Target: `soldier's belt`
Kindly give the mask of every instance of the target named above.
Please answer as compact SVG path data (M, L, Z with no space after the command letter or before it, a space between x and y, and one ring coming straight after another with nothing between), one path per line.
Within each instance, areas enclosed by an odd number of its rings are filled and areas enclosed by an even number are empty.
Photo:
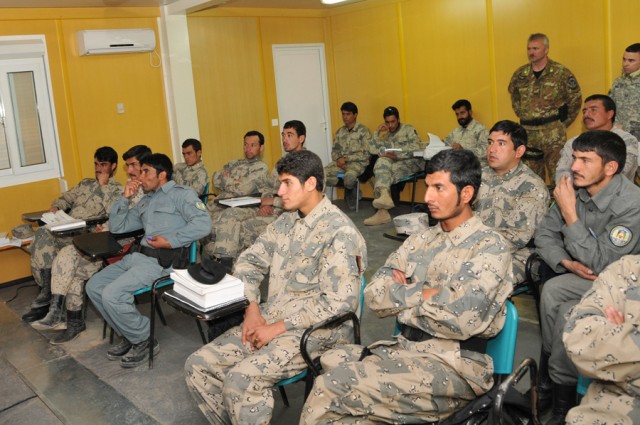
M520 120L520 124L522 125L533 126L539 126L561 120L559 115L556 115L550 117L533 119L531 120Z
M417 328L406 325L404 325L401 334L408 340L416 342L422 342L433 338L432 335ZM479 337L472 337L468 339L460 342L460 349L467 350L485 354L486 352L487 340Z
M189 262L189 247L184 247L173 249L163 249L165 248L155 249L140 245L138 252L149 257L156 258L159 264L164 268L172 267L174 268L181 269L186 268Z

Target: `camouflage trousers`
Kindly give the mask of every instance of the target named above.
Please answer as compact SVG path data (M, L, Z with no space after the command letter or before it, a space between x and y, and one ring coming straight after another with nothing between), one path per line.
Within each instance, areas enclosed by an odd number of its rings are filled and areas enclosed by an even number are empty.
M325 180L325 186L336 186L340 180L335 176L340 173L344 173L344 177L343 180L345 188L352 189L356 187L357 179L365 170L369 162L351 162L346 164L346 169L343 169L337 166L335 162L331 162L324 168Z
M185 363L185 375L188 388L197 401L200 408L210 422L218 424L269 424L272 414L274 403L273 392L275 384L281 380L292 377L304 370L306 366L301 356L299 347L302 331L290 331L280 335L257 351L251 351L242 344L242 327L236 326L191 355Z
M53 261L51 290L53 295L61 295L65 296L65 306L68 311L81 311L84 299L84 283L103 267L103 260L93 260L80 254L74 246L66 246L60 250L58 254Z
M530 255L534 253L534 248L524 247L513 253L512 263L513 279L514 284L520 283L526 281L526 275L525 270L526 262Z
M527 132L528 140L527 145L529 148L533 147L541 150L544 155L542 160L525 160L525 162L534 172L540 176L545 183L550 182L555 182L555 175L562 148L566 142L566 129L560 121L554 122L539 126L523 126Z
M610 424L627 425L640 424L640 397L631 395L616 385L595 380L589 386L588 390L581 402L580 405L570 410L565 419L567 424L587 424L591 425Z
M374 188L375 194L375 198L379 198L381 194L381 189L389 189L391 185L400 180L422 170L425 162L420 158L416 159L399 160L395 161L386 157L379 157L376 162L374 168L375 184Z
M204 248L205 254L211 256L237 258L242 251L254 243L258 236L265 230L267 226L278 218L282 210L274 207L274 214L267 216L259 216L257 208L227 208L222 212L218 221L213 223L211 236L213 240L207 243Z
M72 244L72 237L57 237L43 227L36 229L34 240L30 249L31 255L30 264L34 279L39 286L43 286L41 270L51 268L54 260L59 251L63 248Z
M413 423L436 422L446 417L477 396L464 378L449 366L439 361L436 356L427 356L403 349L395 344L371 348L372 354L361 361L356 361L360 356L363 346L351 345L327 352L322 357L322 365L332 364L336 367L315 379L313 389L303 408L300 424L346 424Z

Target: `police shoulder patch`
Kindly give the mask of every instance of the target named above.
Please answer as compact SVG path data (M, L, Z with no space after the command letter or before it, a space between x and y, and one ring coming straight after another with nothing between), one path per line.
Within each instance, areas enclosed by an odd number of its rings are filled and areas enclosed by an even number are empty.
M198 201L195 205L197 209L204 211L206 210L206 206L205 205L202 201Z
M567 84L570 89L575 90L578 86L577 79L576 81L575 77L571 76L567 81Z
M630 229L624 226L616 226L609 232L609 239L615 246L619 247L623 247L630 243L631 239L632 239L633 235Z

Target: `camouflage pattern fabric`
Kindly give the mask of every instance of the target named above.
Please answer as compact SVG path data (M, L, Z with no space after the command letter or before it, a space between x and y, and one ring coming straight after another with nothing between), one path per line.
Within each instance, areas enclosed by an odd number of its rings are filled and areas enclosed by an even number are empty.
M531 64L527 64L515 70L508 87L514 111L521 121L550 118L559 116L561 108L566 107L566 118L541 125L523 125L528 134L528 147L541 149L544 153L543 161L531 161L526 164L545 181L545 168L551 182L555 182L555 171L559 157L559 153L566 139L566 128L576 119L582 104L580 87L576 79L570 70L564 66L548 58L548 63L539 78L535 77Z
M640 340L638 336L640 301L640 256L625 256L605 269L594 283L592 288L572 310L568 319L563 338L567 353L582 375L593 379L579 406L571 409L566 418L566 424L613 424L630 425L640 423L640 380L638 376L640 360ZM615 324L607 320L605 312L606 307L612 307L624 314L624 324Z
M621 126L623 130L633 134L636 138L640 139L640 69L628 75L622 75L615 80L609 92L609 96L613 99L616 104L616 111L615 126Z
M215 202L208 202L207 207L212 220L212 231L205 248L206 255L237 257L242 247L240 228L241 222L257 215L257 207L229 208L219 205ZM213 186L218 193L216 200L221 199L258 194L264 190L265 182L270 181L268 167L259 157L250 160L244 159L231 161L224 166L222 170L216 172L212 179Z
M179 185L190 187L195 191L198 196L203 194L208 181L208 173L202 161L201 161L191 166L187 166L186 163L179 163L174 165L173 170L173 175L172 179Z
M185 365L186 381L200 408L212 423L236 423L269 424L273 407L273 385L281 379L293 376L303 370L305 365L299 352L300 337L306 328L339 313L357 310L361 277L355 256L362 258L362 268L366 267L366 246L364 240L350 219L325 198L306 217L301 218L297 212L284 213L262 234L252 246L241 254L234 268L234 275L244 281L246 297L252 302L260 302L260 285L268 274L268 301L260 305L261 314L268 324L284 321L287 331L253 353L241 344L241 327L235 327L190 356ZM335 329L320 331L312 342L312 352L319 353L335 342L344 342L351 331L350 326L341 326Z
M527 258L533 253L533 249L526 246L533 237L535 231L548 209L550 197L546 184L531 170L521 162L516 167L499 177L491 167L485 167L482 172L482 182L475 202L473 206L474 210L484 224L499 232L509 243L513 257L513 268L514 282L518 283L526 281L525 266Z
M360 423L417 423L438 421L448 416L451 412L487 391L492 385L493 364L490 356L467 350L461 350L459 341L475 336L488 338L497 334L505 322L505 303L512 289L511 258L508 245L502 237L483 224L478 217L473 217L450 232L444 232L439 224L421 234L409 236L400 248L389 256L384 266L377 271L365 291L366 304L380 317L396 316L399 322L429 333L434 338L420 342L409 341L401 335L394 341L380 341L368 347L373 354L360 362L343 362L336 368L317 378L302 413L301 424ZM393 281L393 269L404 272L410 283L400 284ZM422 288L438 288L439 292L427 300L422 300Z
M69 215L78 219L88 219L107 215L113 203L122 195L123 187L111 177L105 186L101 186L95 178L89 178L83 180L73 188L54 201L51 206L63 210L70 209ZM72 237L57 237L43 227L36 230L35 237L31 247L31 269L37 285L42 286L41 269L51 268L55 257L61 248L72 243Z
M472 151L481 162L483 166L487 166L486 153L489 133L486 127L481 123L474 119L465 127L459 126L452 131L443 141L447 146L451 146L455 143L461 144L462 148Z
M81 254L74 246L69 245L61 249L53 261L52 272L51 290L53 294L61 295L65 296L65 306L68 311L81 311L84 300L84 288L85 282L89 279L103 267L104 263L102 259L94 260ZM137 204L144 195L143 187L140 186L136 195L129 199L129 209ZM127 238L119 241L122 246L127 244L133 242L133 238ZM102 226L102 231L108 231L108 222Z
M638 141L636 137L630 133L619 128L614 127L610 130L621 137L625 143L627 152L626 157L625 164L621 173L626 176L633 183L638 165ZM572 145L577 136L567 141L562 149L560 159L557 166L555 178L556 183L559 181L561 176L565 175L572 176L571 168L573 161L572 157L573 153Z
M360 123L356 123L350 131L346 126L342 126L336 133L331 154L332 160L324 169L326 186L336 186L338 183L337 173L345 173L344 184L346 188L351 189L355 188L357 182L357 178L363 173L369 162L369 146L371 139L371 135L369 129ZM335 163L336 159L344 157L346 162L346 169L339 168Z
M421 143L417 131L410 125L400 123L398 129L393 133L386 132L381 136L377 130L374 134L370 147L370 153L374 155L378 155L381 148L397 148L403 150L399 152L393 152L399 158L395 161L385 157L379 157L376 162L374 167L375 185L375 197L379 198L381 189L388 189L394 183L403 178L422 170L424 167L424 159L413 157L413 152L422 150Z

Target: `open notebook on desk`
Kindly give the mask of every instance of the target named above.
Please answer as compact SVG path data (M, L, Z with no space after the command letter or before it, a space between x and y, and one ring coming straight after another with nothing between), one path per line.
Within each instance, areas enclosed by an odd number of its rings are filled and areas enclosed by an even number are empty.
M59 210L54 213L50 212L43 213L41 219L46 225L46 228L53 232L58 232L75 229L80 229L86 227L87 224L85 220L76 219L70 216L62 210Z
M224 205L230 207L237 207L257 205L261 203L261 197L242 196L244 197L228 198L215 201L221 205Z

